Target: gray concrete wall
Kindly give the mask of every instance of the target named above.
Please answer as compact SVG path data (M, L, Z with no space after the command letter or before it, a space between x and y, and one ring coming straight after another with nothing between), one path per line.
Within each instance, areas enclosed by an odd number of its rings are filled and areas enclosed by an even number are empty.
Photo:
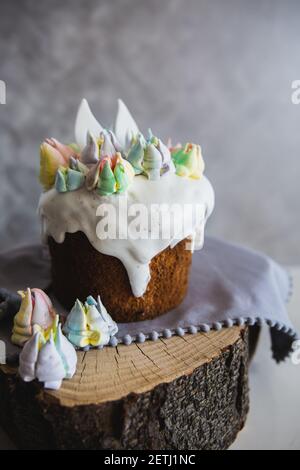
M37 180L39 143L47 136L55 136L63 141L72 139L75 114L80 98L86 95L100 121L108 125L114 116L117 96L124 99L142 128L152 127L156 134L182 141L193 140L201 143L207 166L207 173L216 188L217 206L208 228L209 233L263 250L286 264L300 262L299 238L300 228L299 205L300 155L300 106L291 104L291 81L300 78L300 2L291 0L146 0L22 1L0 0L0 78L7 83L7 104L0 107L0 249L6 249L20 243L38 240L39 234L36 210L40 189Z

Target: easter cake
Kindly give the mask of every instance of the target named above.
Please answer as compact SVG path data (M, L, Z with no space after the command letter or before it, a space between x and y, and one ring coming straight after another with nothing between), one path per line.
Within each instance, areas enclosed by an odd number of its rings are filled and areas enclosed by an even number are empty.
M143 135L124 103L120 99L115 124L111 129L102 127L92 113L87 101L83 100L78 111L75 128L76 144L64 145L53 138L45 140L41 147L40 180L44 190L40 199L39 208L44 242L48 245L51 257L53 293L65 308L70 309L76 300L98 295L116 322L128 322L151 319L171 310L182 302L187 292L193 250L202 248L205 224L214 207L214 191L208 179L203 175L204 163L199 145L189 143L184 145L165 144L149 130L146 136Z

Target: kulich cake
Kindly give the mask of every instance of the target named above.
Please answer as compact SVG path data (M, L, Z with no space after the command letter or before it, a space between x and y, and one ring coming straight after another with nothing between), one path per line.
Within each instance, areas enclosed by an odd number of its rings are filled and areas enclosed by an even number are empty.
M131 287L126 269L118 258L103 254L94 249L83 232L78 232L74 234L67 234L63 243L56 243L53 238L48 239L52 261L53 288L56 294L63 304L69 308L72 306L74 298L73 286L76 285L76 291L78 298L85 299L87 290L95 296L99 291L105 305L109 305L110 312L113 312L113 317L119 322L136 321L153 318L175 307L182 302L187 292L189 272L192 256L191 251L185 249L185 240L176 245L173 249L169 247L154 257L150 264L150 281L144 295L140 297L133 296ZM84 253L84 257L74 260L72 255L79 250ZM116 279L118 288L118 295L116 295ZM73 260L71 265L69 259Z
M205 224L214 207L214 192L208 179L203 175L204 167L200 146L194 144L178 145L174 148L166 145L149 131L147 137L143 135L123 102L119 100L119 108L113 129L104 129L94 117L87 103L84 99L79 109L75 128L76 144L64 145L53 139L48 139L41 145L41 165L40 180L44 189L39 205L43 237L50 249L52 264L52 285L54 293L62 304L70 309L78 297L81 301L91 295L96 298L100 295L103 302L115 321L126 322L150 319L162 314L179 305L186 295L193 249L202 248Z

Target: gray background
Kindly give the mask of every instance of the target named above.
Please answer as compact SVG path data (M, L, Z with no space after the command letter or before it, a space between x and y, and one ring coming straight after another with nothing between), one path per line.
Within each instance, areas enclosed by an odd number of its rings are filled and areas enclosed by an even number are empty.
M7 249L21 243L39 240L39 231L36 210L40 189L37 181L38 167L38 145L47 136L54 136L64 141L72 140L75 115L80 99L85 95L102 124L110 124L116 109L116 99L122 96L143 130L149 126L164 139L170 136L176 141L194 140L201 143L207 166L207 173L216 190L217 207L208 227L208 233L263 250L284 263L294 264L300 261L299 239L300 223L299 211L300 147L300 107L291 103L291 81L300 78L300 1L268 0L194 0L42 1L22 1L0 0L0 78L7 83L7 104L0 107L0 250Z

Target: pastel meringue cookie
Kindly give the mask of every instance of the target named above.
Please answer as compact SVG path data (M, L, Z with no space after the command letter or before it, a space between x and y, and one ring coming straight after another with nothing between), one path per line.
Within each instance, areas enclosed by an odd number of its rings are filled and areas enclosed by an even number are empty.
M130 147L126 157L134 169L136 175L144 174L151 180L157 180L169 171L175 173L175 167L171 157L171 153L167 146L159 139L157 137L153 136L151 130L149 130L149 137L147 141L140 132L136 138L132 143L131 147Z
M122 157L122 154L116 149L120 149L120 145L112 131L102 130L99 136L96 138L88 131L86 140L86 144L80 154L74 154L70 147L64 146L56 141L56 147L49 146L50 139L41 146L41 170L40 179L45 190L50 190L53 186L59 194L79 190L84 184L88 191L97 191L100 195L105 196L117 193L122 193L126 191L134 178L135 173L130 163ZM65 150L63 154L58 152L68 148L69 151Z
M193 179L200 179L203 175L205 167L204 161L202 155L201 148L199 145L188 143L183 147L175 148L172 152L172 158L174 162L176 169L176 174L179 176L185 177Z
M78 348L95 347L101 347L109 344L111 338L117 333L118 329L117 324L114 322L101 301L100 296L98 297L97 301L91 296L89 296L84 304L77 299L74 306L68 316L65 323L63 330L70 342Z
M20 291L19 293L22 299L20 308L14 318L14 322L11 340L13 343L19 346L23 346L27 341L31 339L34 333L34 327L44 331L48 330L52 326L54 319L55 321L56 313L50 299L41 289L36 288L32 289L29 288L25 291Z
M46 191L50 189L54 186L55 182L56 174L60 167L67 168L71 157L76 155L76 152L69 146L62 144L55 139L46 139L44 143L40 146L40 182Z
M60 193L64 193L70 191L74 191L82 187L85 181L85 177L83 173L79 170L75 170L71 168L60 167L56 174L55 185L55 189Z
M89 130L87 133L86 140L86 144L83 149L80 155L80 160L83 164L88 165L92 165L98 163L99 159L99 145L92 133Z
M56 390L60 388L64 379L71 379L74 375L76 371L77 361L77 355L73 346L62 333L61 326L58 322L58 317L56 317L53 327L47 335L40 331L35 331L34 335L25 345L20 355L19 362L19 374L25 382L30 382L36 379L40 382L43 382L46 389L51 389Z
M90 168L86 176L86 187L89 191L96 190L102 196L106 196L117 193L122 193L126 191L131 183L135 174L133 169L129 162L126 161L118 150L120 146L112 132L102 131L97 143L92 135L88 132L87 145L83 150L79 161Z
M124 103L120 99L114 130L104 129L95 119L86 100L83 100L78 111L75 127L75 134L77 142L76 152L74 146L62 144L55 139L47 139L42 145L40 151L41 160L40 169L40 181L46 191L54 187L60 194L80 189L86 180L86 186L88 190L98 190L100 195L105 196L112 194L126 192L135 175L144 174L151 180L156 180L168 171L175 171L170 151L162 141L150 133L148 140L143 137Z

